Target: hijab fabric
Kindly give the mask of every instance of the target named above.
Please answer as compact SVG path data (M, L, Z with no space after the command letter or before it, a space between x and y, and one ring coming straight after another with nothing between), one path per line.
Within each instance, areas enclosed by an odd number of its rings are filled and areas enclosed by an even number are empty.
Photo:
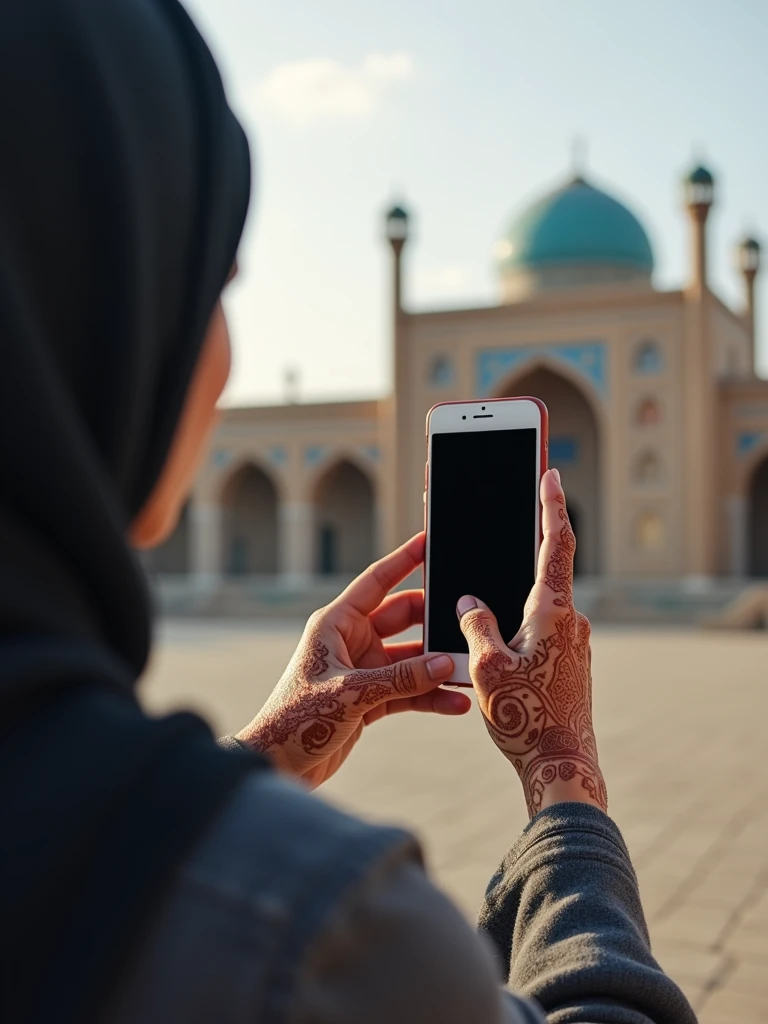
M219 751L205 725L189 713L153 720L143 714L134 692L150 648L151 608L145 577L126 539L127 527L150 495L166 460L212 312L234 261L249 201L250 167L246 138L229 107L214 60L177 0L3 0L0 4L0 455L0 1018L14 1024L77 1024L96 1019L125 973L181 862L257 759Z

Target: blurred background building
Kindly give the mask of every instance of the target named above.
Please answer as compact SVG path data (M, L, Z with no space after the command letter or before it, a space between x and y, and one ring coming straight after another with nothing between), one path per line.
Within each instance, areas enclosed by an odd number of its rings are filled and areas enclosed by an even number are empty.
M578 173L519 213L495 247L501 299L491 307L413 313L404 302L403 256L409 237L409 213L397 205L385 217L391 253L393 393L380 401L299 404L295 372L288 374L285 405L224 410L210 457L174 537L152 556L151 568L159 577L175 577L176 587L210 595L233 581L253 580L274 595L312 591L318 580L352 575L422 526L425 414L436 401L535 394L550 410L550 462L561 471L578 540L577 573L599 590L622 581L663 581L683 594L715 588L718 581L768 575L768 383L755 376L754 284L761 251L755 239L743 238L737 249L745 300L734 310L709 288L707 273L707 218L717 190L710 171L699 165L683 181L685 207L690 223L690 276L685 288L666 292L652 286L654 255L642 223L623 205ZM482 496L467 495L467 509L481 508Z

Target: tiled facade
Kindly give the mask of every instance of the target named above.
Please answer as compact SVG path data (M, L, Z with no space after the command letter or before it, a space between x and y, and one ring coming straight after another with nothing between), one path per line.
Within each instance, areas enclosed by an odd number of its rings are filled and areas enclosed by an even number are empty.
M179 534L155 558L158 571L187 571L199 578L274 575L297 584L317 574L350 574L421 527L423 514L424 426L427 409L441 400L534 393L550 406L551 462L560 468L580 541L579 572L618 579L647 578L703 579L718 576L768 575L768 383L755 377L753 287L759 250L751 241L741 245L746 307L734 312L708 288L706 221L713 193L689 177L688 209L691 225L691 278L683 290L659 291L652 286L650 274L562 268L535 279L546 282L537 291L527 270L526 288L505 289L507 300L493 307L414 313L402 307L401 255L407 240L407 217L397 210L390 239L393 251L393 394L378 401L234 409L223 412L210 459L200 476Z

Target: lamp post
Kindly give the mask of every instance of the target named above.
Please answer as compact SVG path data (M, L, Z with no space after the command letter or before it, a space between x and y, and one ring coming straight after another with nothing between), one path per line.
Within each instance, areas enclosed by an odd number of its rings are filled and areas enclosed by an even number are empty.
M386 236L392 250L392 391L387 406L388 413L386 434L388 455L384 469L386 475L387 509L383 535L383 550L391 550L408 536L408 463L411 441L407 419L408 405L405 399L408 387L409 367L402 299L402 252L409 235L409 215L401 205L394 205L384 214Z
M692 219L694 234L694 284L701 290L707 289L707 263L706 222L715 197L714 179L710 171L699 164L686 176L683 182L684 199Z
M755 373L754 361L755 349L755 279L760 267L761 247L757 240L751 237L747 237L740 242L737 251L737 257L739 266L745 281L746 304L745 317L750 339L750 372Z
M394 255L393 278L393 298L395 314L399 314L402 309L402 279L401 258L403 249L408 237L409 219L408 213L400 206L394 205L387 213L385 218L386 234Z
M713 452L717 450L718 438L717 416L719 407L712 372L712 312L707 280L707 252L706 223L714 198L714 178L704 166L697 166L687 174L683 181L683 195L692 225L692 283L686 294L684 361L685 366L683 417L685 455L684 480L686 507L698 510L690 518L685 539L686 576L698 581L710 578L716 570L718 541L717 530L719 502Z

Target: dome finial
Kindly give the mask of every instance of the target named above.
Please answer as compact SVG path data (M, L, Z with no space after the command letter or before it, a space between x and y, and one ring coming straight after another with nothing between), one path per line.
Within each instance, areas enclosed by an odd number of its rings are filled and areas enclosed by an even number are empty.
M571 146L571 164L572 180L575 182L582 182L585 174L588 154L588 144L586 138L581 135L577 135L572 139Z

